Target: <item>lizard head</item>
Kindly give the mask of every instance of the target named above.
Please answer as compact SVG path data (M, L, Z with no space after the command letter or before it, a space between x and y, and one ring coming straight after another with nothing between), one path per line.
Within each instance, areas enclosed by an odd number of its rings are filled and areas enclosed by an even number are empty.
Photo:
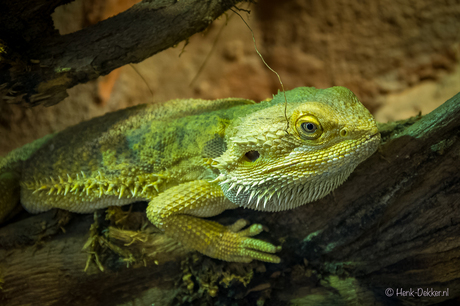
M359 163L363 161L375 152L381 139L374 118L351 91L343 87L333 87L324 90L304 87L285 92L289 103L285 104L284 93L279 93L270 101L261 102L257 110L233 122L226 131L227 150L219 157L215 159L215 167L220 170L220 184L225 194L231 201L239 206L262 210L275 211L290 209L323 197L343 183Z

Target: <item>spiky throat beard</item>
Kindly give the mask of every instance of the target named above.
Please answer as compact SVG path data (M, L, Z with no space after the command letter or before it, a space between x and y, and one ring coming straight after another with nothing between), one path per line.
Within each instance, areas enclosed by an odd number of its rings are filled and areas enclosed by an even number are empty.
M380 137L373 137L364 139L340 154L332 154L322 160L319 164L306 157L304 161L295 163L269 175L265 175L261 178L256 176L252 177L245 176L242 178L232 173L225 174L225 179L219 183L225 195L230 201L239 206L252 209L273 212L291 209L324 197L343 183L353 171L359 163L366 159L376 151Z

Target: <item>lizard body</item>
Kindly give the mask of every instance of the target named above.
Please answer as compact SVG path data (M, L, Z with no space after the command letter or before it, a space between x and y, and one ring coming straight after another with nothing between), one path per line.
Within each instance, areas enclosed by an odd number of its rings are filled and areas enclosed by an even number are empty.
M33 144L25 149L15 150L0 161L0 220L7 217L19 197L22 204L29 212L36 213L56 208L82 213L88 213L100 208L123 205L139 201L149 201L147 216L152 223L181 243L212 257L230 261L249 261L256 259L271 262L279 262L279 258L273 254L278 249L271 244L250 237L262 232L262 226L255 224L244 230L244 221L228 227L200 218L216 215L227 209L243 207L267 211L276 211L290 209L323 197L342 183L359 163L376 151L380 137L374 118L350 90L337 86L325 90L303 87L286 92L288 104L284 105L284 96L280 93L271 100L258 103L245 99L201 100L172 100L162 106L142 105L119 111L81 123Z

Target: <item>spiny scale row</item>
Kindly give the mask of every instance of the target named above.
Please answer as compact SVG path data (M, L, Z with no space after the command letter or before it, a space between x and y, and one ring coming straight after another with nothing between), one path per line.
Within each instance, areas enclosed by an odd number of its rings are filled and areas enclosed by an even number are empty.
M76 178L72 178L68 173L66 181L62 176L58 176L57 180L52 177L41 180L35 179L34 182L26 182L22 184L27 188L35 193L46 190L48 195L56 194L65 196L70 193L83 195L85 194L89 196L90 192L98 193L100 198L103 195L115 195L122 199L125 192L129 192L133 198L139 195L145 195L149 188L153 187L158 194L159 192L158 185L163 182L162 176L157 174L142 175L127 179L113 178L109 179L105 177L100 173L94 177L88 177L81 171L81 176L76 173ZM129 193L127 197L130 197Z

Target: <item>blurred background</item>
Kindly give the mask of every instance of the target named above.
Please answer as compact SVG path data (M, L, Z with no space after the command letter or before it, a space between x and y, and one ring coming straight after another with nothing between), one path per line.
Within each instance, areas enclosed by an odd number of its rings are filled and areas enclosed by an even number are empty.
M361 1L349 0L260 0L256 5L240 4L239 6L251 12L239 11L253 29L259 50L269 65L280 74L286 90L301 86L313 86L322 88L338 85L349 87L381 122L404 119L419 113L426 114L460 91L460 2L453 0L365 0ZM51 108L41 106L30 109L0 101L0 155L42 136L114 110L142 103L159 103L176 98L198 98L211 99L231 97L241 97L260 101L277 92L280 87L277 77L266 68L255 51L250 31L238 16L229 11L206 30L190 38L187 45L183 41L175 48L166 50L140 63L122 67L99 79L68 90L69 98ZM117 14L136 4L140 0L77 0L69 4L58 8L53 15L55 27L64 35L92 25Z

